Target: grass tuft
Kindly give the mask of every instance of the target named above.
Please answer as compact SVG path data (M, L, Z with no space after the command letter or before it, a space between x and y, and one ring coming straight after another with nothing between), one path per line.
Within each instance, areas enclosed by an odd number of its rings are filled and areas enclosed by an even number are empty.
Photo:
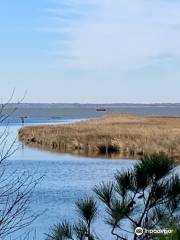
M143 156L146 154L163 152L170 156L180 160L180 117L140 116L125 114L110 114L99 118L66 125L52 125L29 127L22 128L19 132L19 139L24 143L31 146L38 147L52 151L72 153L89 156L94 156L103 155L113 157L128 157L135 158L138 156Z

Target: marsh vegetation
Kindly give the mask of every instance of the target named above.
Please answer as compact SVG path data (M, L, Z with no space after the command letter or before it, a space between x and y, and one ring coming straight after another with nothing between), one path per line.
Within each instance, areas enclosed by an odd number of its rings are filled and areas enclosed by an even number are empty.
M132 158L137 158L137 156L142 156L147 153L162 152L166 153L168 156L172 156L179 160L180 158L180 117L144 116L140 116L125 114L112 114L94 119L88 120L66 125L54 125L31 127L26 127L19 130L19 140L30 146L37 147L52 151L60 152L64 152L89 156L100 156L100 155L117 158L123 157Z

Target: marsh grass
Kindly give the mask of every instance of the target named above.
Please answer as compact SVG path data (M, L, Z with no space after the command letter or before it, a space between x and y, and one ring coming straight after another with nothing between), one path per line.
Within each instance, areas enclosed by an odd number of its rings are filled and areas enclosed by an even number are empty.
M110 114L99 118L66 125L52 125L29 127L24 127L19 130L19 140L28 145L42 148L53 151L79 154L89 156L95 156L102 155L110 157L118 156L135 158L137 156L146 154L144 153L164 152L170 156L176 157L176 159L180 159L180 117L140 116L125 114Z

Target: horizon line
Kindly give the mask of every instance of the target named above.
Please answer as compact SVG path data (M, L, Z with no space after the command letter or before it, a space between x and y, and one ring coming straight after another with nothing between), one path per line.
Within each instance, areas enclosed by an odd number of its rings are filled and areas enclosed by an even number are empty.
M82 105L114 105L112 104L119 105L117 104L121 105L125 104L140 105L157 105L174 104L180 104L180 102L23 102L19 103L15 102L12 102L8 103L9 105L12 104L65 104L69 105L73 104ZM3 104L5 104L5 101L4 103L0 103L0 105Z

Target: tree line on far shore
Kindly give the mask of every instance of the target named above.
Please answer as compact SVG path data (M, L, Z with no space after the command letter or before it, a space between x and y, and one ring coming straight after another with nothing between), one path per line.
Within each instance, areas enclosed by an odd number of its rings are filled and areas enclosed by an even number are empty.
M93 188L94 195L79 199L75 204L79 216L76 222L72 222L66 220L51 227L49 231L45 228L46 233L45 240L107 240L103 235L94 225L97 219L108 225L109 234L113 240L143 239L146 240L150 239L157 240L165 239L166 240L180 240L180 218L179 214L180 208L180 178L176 170L176 165L174 159L162 152L158 153L146 154L129 170L122 172L116 172L114 176L114 180L110 182L103 182ZM0 239L7 239L15 232L25 229L40 215L29 210L33 192L36 186L42 178L35 178L32 173L25 172L17 176L16 171L10 175L6 175L6 161L16 150L16 139L9 144L8 137L9 138L8 123L0 133ZM4 115L4 109L8 104L1 104L0 115L0 124L4 123L7 119L9 115ZM144 230L159 230L163 229L172 230L172 233L166 235L153 233Z

